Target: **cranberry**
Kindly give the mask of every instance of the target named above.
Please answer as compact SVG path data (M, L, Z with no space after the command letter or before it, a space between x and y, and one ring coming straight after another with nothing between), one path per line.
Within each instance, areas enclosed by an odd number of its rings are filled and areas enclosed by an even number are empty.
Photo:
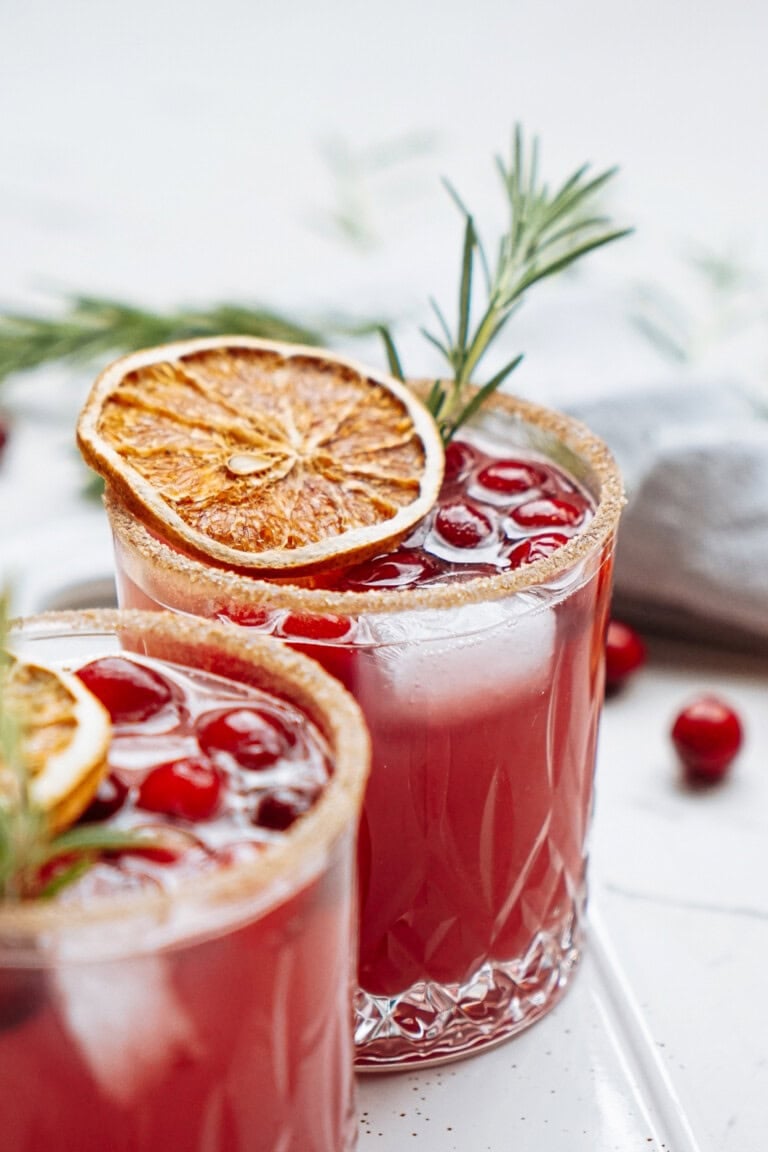
M508 553L508 557L511 567L515 568L532 563L549 556L568 541L568 537L560 533L547 533L530 537L516 544Z
M623 685L627 679L644 664L646 657L645 645L639 635L628 625L617 620L611 620L608 625L605 646L606 688L610 691L615 691Z
M96 794L81 818L84 822L105 821L117 812L124 804L129 792L128 786L118 777L114 773L110 773L100 782Z
M716 782L723 778L741 746L743 737L742 725L736 712L725 702L713 695L704 695L693 701L678 714L673 726L671 736L689 782Z
M318 615L307 613L288 613L282 621L281 630L282 634L288 637L297 637L313 640L337 640L347 635L351 629L351 622L347 617L330 614Z
M484 512L465 501L455 501L441 506L438 510L435 519L435 528L442 538L449 544L457 548L466 549L476 548L490 540L493 534L493 526L490 519Z
M447 446L445 450L444 479L449 482L457 482L464 479L473 466L475 459L474 451L469 445L462 441L453 440Z
M205 714L198 720L197 735L201 748L215 761L223 760L224 765L233 760L244 770L257 771L272 767L276 762L285 756L296 743L296 735L276 713L252 706L235 708Z
M514 459L506 459L495 461L481 470L477 478L482 486L493 491L507 493L523 493L543 486L549 478L548 470L533 463Z
M255 822L260 826L276 831L283 831L290 827L296 820L310 810L316 799L318 793L286 788L279 788L266 793L261 800L256 815Z
M218 771L207 759L189 757L156 766L144 779L139 789L137 803L140 808L190 821L206 820L213 816L219 805L222 787L222 779Z
M586 509L585 502L577 493L567 497L553 497L543 496L534 498L512 509L510 515L513 521L520 526L526 528L573 527L581 523L584 518Z
M348 571L343 582L348 589L401 588L424 582L440 573L441 565L436 559L424 553L403 549L396 552L367 561Z
M7 423L4 418L0 414L0 458L1 458L8 441L9 435L9 428Z
M162 711L171 701L173 694L170 683L156 671L129 659L121 657L105 657L94 661L80 668L77 674L84 684L103 703L114 723L128 723L146 720Z
M270 621L270 611L266 608L256 605L235 605L222 610L217 614L221 620L228 620L243 627L262 628Z

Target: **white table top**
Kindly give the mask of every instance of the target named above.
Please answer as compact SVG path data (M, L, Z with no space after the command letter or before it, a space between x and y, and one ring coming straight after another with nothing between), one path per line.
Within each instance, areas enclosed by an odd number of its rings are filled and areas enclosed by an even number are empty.
M4 8L0 48L0 308L39 304L51 290L108 293L159 306L227 300L260 301L294 313L337 311L402 317L402 347L412 374L435 369L430 350L417 334L431 293L453 308L461 224L438 182L444 173L493 225L499 208L491 159L517 118L542 135L545 165L557 176L590 157L598 167L621 164L609 207L621 221L638 225L637 235L531 300L510 328L510 350L528 353L514 385L522 393L558 403L689 373L753 381L768 368L764 276L768 261L768 151L762 144L768 95L768 11L759 1L565 5L391 1L387 6L301 0L258 6L235 0L121 6L31 0ZM768 938L768 661L655 641L648 666L606 710L600 738L597 809L592 841L592 890L597 924L593 949L571 993L551 1017L493 1053L428 1073L362 1080L360 1096L361 1146L392 1152L411 1146L448 1152L665 1149L669 1152L762 1152L768 1127L768 1017L763 990ZM25 610L108 592L110 549L101 511L85 502L71 428L92 372L52 368L0 384L0 403L13 419L13 434L0 469L0 573L15 572L19 607ZM729 783L705 793L680 788L667 733L673 714L694 690L707 687L726 694L744 715L748 740ZM681 297L694 335L691 363L682 370L663 358L630 322L641 287ZM755 273L731 324L712 304L684 258L691 247L743 260ZM351 203L364 240L344 239L334 212ZM401 160L376 167L386 144L400 148ZM382 363L377 345L354 344L354 353ZM332 141L348 167L326 160Z

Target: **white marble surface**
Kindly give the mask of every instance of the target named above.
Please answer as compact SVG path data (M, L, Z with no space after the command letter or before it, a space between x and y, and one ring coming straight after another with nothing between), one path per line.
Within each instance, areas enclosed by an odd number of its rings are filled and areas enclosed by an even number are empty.
M527 352L514 387L528 395L565 403L656 382L714 379L754 386L767 380L768 163L763 120L768 101L768 9L758 0L564 4L392 0L387 5L307 0L108 4L91 0L0 2L0 307L36 306L52 291L106 292L161 306L229 299L262 301L296 313L339 311L396 316L407 368L416 374L436 366L418 333L429 293L453 307L461 226L437 179L448 174L492 231L499 205L491 160L517 118L542 135L545 165L557 176L589 156L597 166L622 165L608 205L621 221L638 226L634 238L597 256L585 271L542 289L515 319L505 351ZM610 1086L637 1084L627 1054L635 1043L653 1053L654 1092L668 1110L647 1133L670 1152L763 1152L768 1128L768 1018L763 991L768 939L768 663L660 643L642 675L607 708L601 734L592 887L606 932L639 1010L640 1036L633 1023L592 1078L593 1139L581 1143L551 1126L544 1098L551 1089L562 1117L569 1074L545 1054L560 1029L597 1027L594 975L587 971L572 1005L516 1043L442 1077L459 1088L448 1097L431 1082L416 1087L428 1106L415 1118L413 1082L387 1079L362 1087L361 1148L482 1151L530 1150L654 1148L631 1127L628 1099ZM71 426L92 372L55 368L0 384L0 403L13 419L13 435L0 470L0 569L15 571L21 603L36 608L73 581L108 575L109 544L98 510L85 506ZM745 716L748 740L731 782L712 792L692 794L680 789L666 732L677 705L704 685L727 693ZM687 362L667 360L630 322L650 287L653 305L667 292L679 302ZM691 250L735 259L749 272L739 290L718 297L691 267ZM345 239L334 214L350 202L365 242ZM376 168L383 146L411 141L411 157ZM326 157L332 143L352 161L353 177L342 179ZM535 1094L508 1065L524 1060L537 1073ZM362 344L354 352L381 361L378 346ZM471 1122L478 1104L486 1117L482 1131ZM403 1130L401 1112L421 1125Z

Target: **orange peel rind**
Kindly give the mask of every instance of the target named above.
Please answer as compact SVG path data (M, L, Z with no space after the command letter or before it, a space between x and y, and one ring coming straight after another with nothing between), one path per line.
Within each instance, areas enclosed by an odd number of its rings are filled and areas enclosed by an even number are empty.
M29 804L44 815L49 832L55 834L74 823L91 802L106 771L111 729L110 715L99 701L76 676L41 665L14 660L2 674L0 685L5 710L18 726L20 758L28 776ZM12 769L0 759L0 803L13 804L18 785Z
M139 352L116 361L98 377L79 419L77 440L84 457L135 516L178 548L219 566L280 576L293 576L346 565L394 547L433 506L442 480L444 457L439 431L429 411L406 385L330 352L241 336L187 341Z

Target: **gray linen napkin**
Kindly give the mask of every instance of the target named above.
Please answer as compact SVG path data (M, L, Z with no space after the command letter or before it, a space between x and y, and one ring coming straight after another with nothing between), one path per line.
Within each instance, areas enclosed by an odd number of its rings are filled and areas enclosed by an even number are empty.
M680 385L570 406L571 411L608 442L623 471L629 501L619 531L615 581L614 613L649 628L712 643L733 645L758 651L768 649L768 421L754 400L734 386Z

